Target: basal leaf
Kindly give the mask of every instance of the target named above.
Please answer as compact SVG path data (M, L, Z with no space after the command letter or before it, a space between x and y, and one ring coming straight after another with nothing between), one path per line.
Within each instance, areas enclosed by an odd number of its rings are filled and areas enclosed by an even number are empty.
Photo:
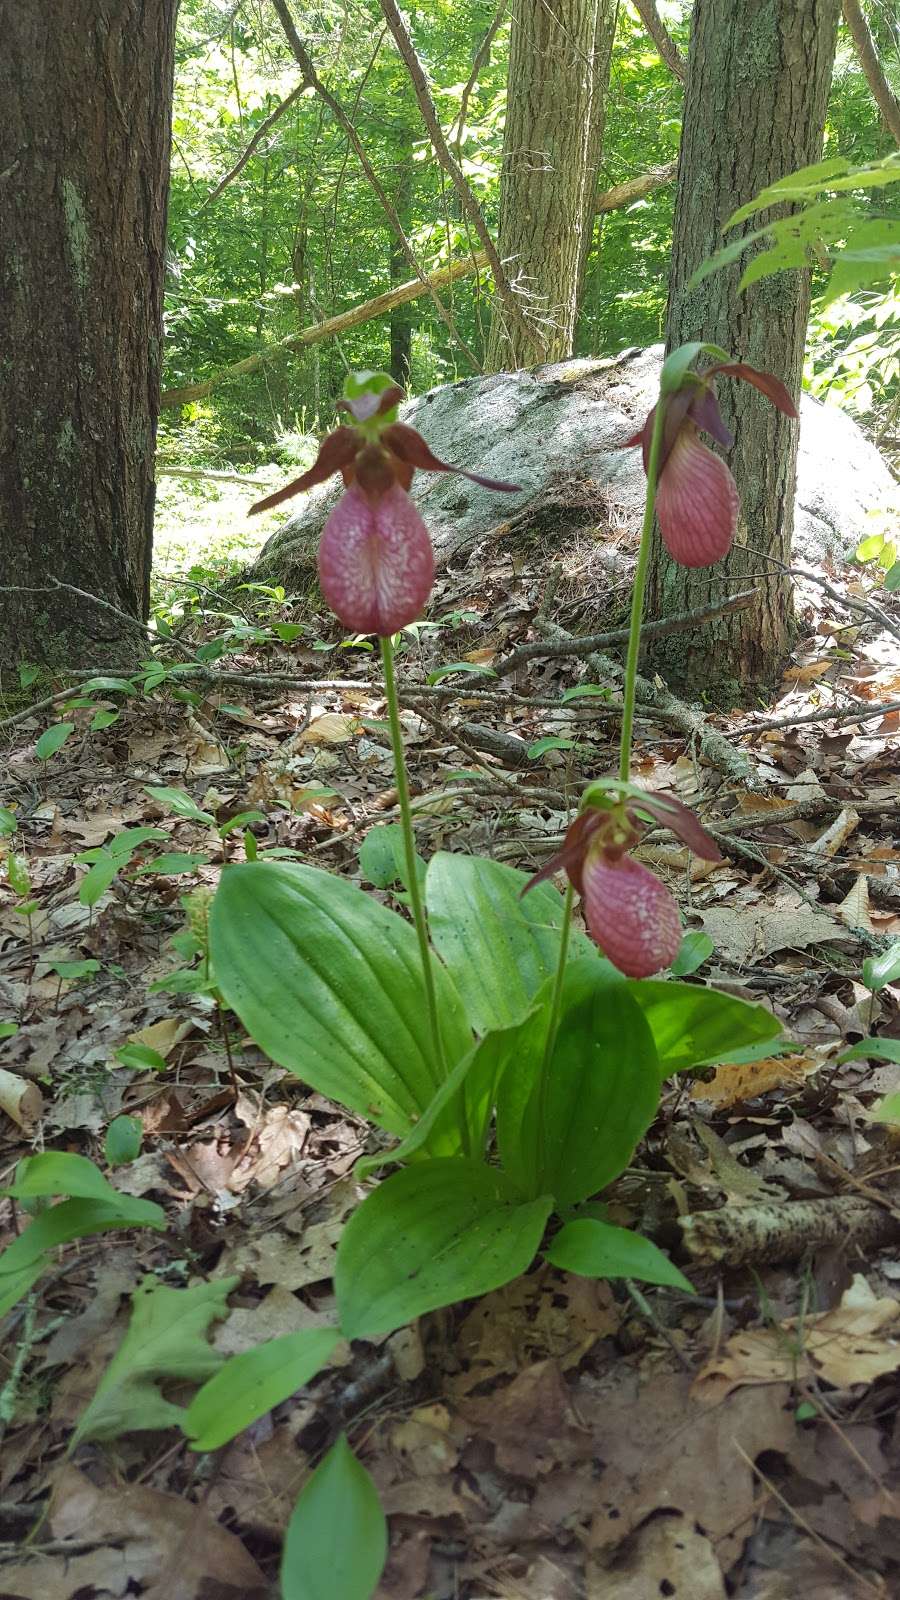
M550 883L541 883L522 897L528 875L485 858L439 851L430 861L426 877L426 897L432 942L453 977L475 1031L482 1033L515 1025L528 1013L543 982L555 972L564 900ZM601 957L583 934L573 932L570 948L573 957L591 954L599 964Z
M338 1248L334 1280L342 1331L347 1338L371 1338L390 1332L428 1311L489 1292L524 1272L535 1256L552 1203L548 1195L522 1203L510 1181L501 1172L473 1160L439 1159L416 1164L385 1179L349 1219Z
M556 1236L546 1253L547 1259L558 1268L592 1278L625 1278L675 1287L694 1293L693 1285L653 1242L634 1232L593 1218L576 1218L565 1225Z
M629 980L628 988L647 1019L655 1042L663 1077L688 1068L722 1061L729 1053L760 1042L776 1040L783 1031L779 1020L761 1005L750 1004L710 988L663 980Z
M514 1071L505 1074L498 1099L497 1134L502 1165L524 1194L551 1193L558 1207L575 1204L600 1190L623 1170L657 1110L660 1083L658 1059L651 1031L625 980L600 974L587 962L579 962L569 973L554 1047L545 1072L543 1042L545 1030L536 1028Z
M379 1497L369 1475L353 1453L344 1436L340 1437L303 1488L286 1530L280 1574L282 1600L370 1600L383 1570L388 1548L387 1528Z
M288 863L252 862L225 869L212 907L209 924L211 961L216 984L257 1043L268 1055L318 1090L396 1134L404 1136L427 1107L444 1078L440 1065L433 1060L418 947L413 927L352 884L318 869ZM450 977L436 964L435 974L448 1069L471 1049L472 1036Z
M94 1199L68 1199L40 1213L0 1255L0 1316L4 1314L32 1285L51 1262L50 1252L60 1245L99 1233L131 1226L152 1226L161 1231L165 1226L165 1214L153 1203L118 1195L115 1203ZM143 1215L134 1211L139 1206Z

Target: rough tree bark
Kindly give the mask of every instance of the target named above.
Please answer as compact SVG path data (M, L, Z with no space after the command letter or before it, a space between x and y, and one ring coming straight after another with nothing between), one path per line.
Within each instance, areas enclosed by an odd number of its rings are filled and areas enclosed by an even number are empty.
M513 11L501 191L499 252L534 330L530 338L527 324L511 321L502 302L496 297L485 366L490 371L521 368L540 360L561 360L572 353L587 235L592 227L597 165L602 142L603 114L617 6L614 0L518 0Z
M696 267L722 243L721 227L732 211L774 180L819 158L841 0L695 0L675 216L667 337L669 349L696 338L714 341L754 365L774 371L799 398L810 295L809 273L784 272L737 293L743 262L714 274L689 293L685 286ZM721 703L745 699L772 685L791 646L791 581L766 559L790 563L798 428L748 386L723 380L719 387L723 414L737 441L728 456L743 504L736 541L730 555L714 568L692 571L672 564L656 534L646 614L661 617L693 609L745 584L748 575L771 571L755 607L723 619L699 636L661 641L648 653L673 687L711 693Z
M141 635L126 619L147 617L154 494L153 464L159 390L166 208L177 0L82 0L75 21L70 0L0 0L0 205L0 518L1 584L36 592L0 593L0 667L22 662L97 664L127 658ZM127 615L124 619L51 585L56 578L104 599Z

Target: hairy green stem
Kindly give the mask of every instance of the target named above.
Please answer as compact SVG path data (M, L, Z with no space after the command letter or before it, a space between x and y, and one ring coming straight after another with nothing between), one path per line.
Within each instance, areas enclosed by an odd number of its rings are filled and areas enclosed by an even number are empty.
M647 481L645 509L634 584L627 655L625 670L619 770L619 778L626 783L630 777L631 749L636 698L636 682L639 657L644 597L651 545L660 457L662 446L666 403L661 395L656 407L646 475Z
M393 645L390 638L382 636L379 640L384 677L397 792L403 833L407 886L420 953L433 1050L436 1064L445 1072L446 1066L440 1030L434 974L424 906L420 887L408 781L394 669Z

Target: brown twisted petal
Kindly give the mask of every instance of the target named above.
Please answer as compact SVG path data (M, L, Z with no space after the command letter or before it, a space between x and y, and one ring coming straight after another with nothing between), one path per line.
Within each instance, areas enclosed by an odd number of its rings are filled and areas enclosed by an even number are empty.
M582 894L582 875L584 860L591 837L603 823L606 813L596 809L590 809L580 814L568 828L562 847L529 881L523 890L523 894L541 882L551 877L558 871L564 869L577 893Z
M438 472L455 472L484 487L496 491L516 493L520 492L521 486L507 482L492 479L442 461L433 454L423 437L413 427L397 422L383 429L381 439L399 459L417 469Z
M713 861L722 860L722 853L715 841L703 827L695 813L674 795L668 792L649 792L645 795L628 801L627 811L629 819L636 826L641 821L641 813L645 813L658 824L666 828L690 848L693 853L705 859Z
M317 458L310 469L278 491L254 503L249 509L249 516L269 509L325 480L350 465L362 445L355 429L348 426L341 426L331 432L322 440Z
M756 368L746 363L721 363L710 368L703 376L708 379L720 373L746 381L763 393L780 411L789 416L797 418L798 414L795 404L784 383L773 374Z

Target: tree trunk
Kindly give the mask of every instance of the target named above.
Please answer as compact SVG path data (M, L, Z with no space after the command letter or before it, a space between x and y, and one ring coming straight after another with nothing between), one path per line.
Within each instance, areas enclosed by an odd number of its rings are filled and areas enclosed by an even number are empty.
M572 353L587 232L591 229L602 114L596 97L605 98L616 6L608 0L517 0L512 20L501 192L499 252L534 329L531 341L523 328L512 324L495 296L485 370L517 369L535 362L561 360Z
M97 666L129 658L141 634L126 618L147 618L154 491L153 467L160 372L165 230L177 0L82 0L74 17L71 0L0 0L0 205L0 546L4 584L37 592L0 594L0 668L20 661ZM121 610L125 618L53 586L53 579L72 584Z
M576 323L583 301L584 283L596 229L598 176L602 160L612 56L618 18L619 0L598 0L595 10L594 41L592 53L594 79L587 150L587 186L585 192L585 207L582 217L582 233L575 307ZM566 354L571 354L575 344L573 327L572 347Z
M721 229L731 212L777 178L819 159L836 40L840 0L695 0L675 216L667 337L668 349L696 339L712 340L743 360L776 373L799 400L810 297L809 272L784 272L737 293L743 262L712 275L689 293L685 285L697 266L723 244ZM673 564L656 534L649 582L647 615L664 617L705 605L757 577L762 597L754 607L724 619L698 636L660 641L648 654L674 688L708 691L719 703L732 703L771 688L791 647L791 582L768 558L789 565L796 475L797 423L781 415L751 387L724 379L718 384L722 413L737 442L727 456L742 499L736 544L727 558L712 569L690 570Z

